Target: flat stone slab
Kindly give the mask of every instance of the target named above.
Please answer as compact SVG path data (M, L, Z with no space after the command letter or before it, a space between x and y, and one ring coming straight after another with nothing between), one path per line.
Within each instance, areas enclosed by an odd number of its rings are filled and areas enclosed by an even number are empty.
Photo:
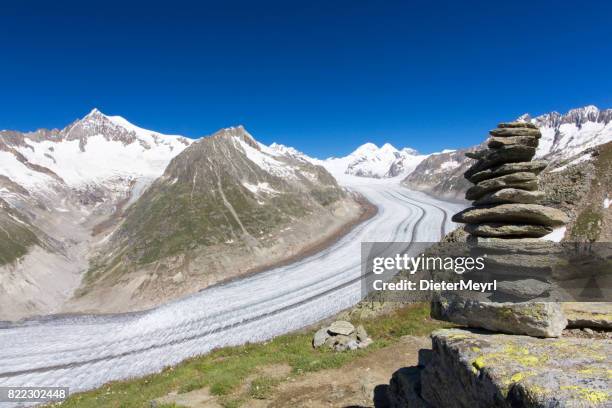
M433 357L421 374L421 398L434 407L503 407L609 407L612 403L612 377L609 372L612 365L612 341L604 339L598 340L579 338L541 339L525 336L515 336L499 334L486 334L457 329L436 330L432 335Z
M542 237L552 232L553 228L540 225L524 224L514 224L492 223L485 223L483 224L469 224L465 226L465 231L475 236L488 237Z
M485 195L472 203L476 206L480 206L496 204L507 204L511 203L526 204L538 204L544 199L545 193L541 191L529 191L511 187L509 188L505 188Z
M570 221L565 213L557 209L536 204L502 204L497 206L485 207L471 207L456 214L452 217L452 221L461 223L472 224L492 222L505 223L522 223L539 224L553 227L565 225Z
M494 129L489 132L490 135L496 137L510 137L525 136L529 136L537 138L541 138L541 132L537 129L530 128L524 127L515 127L513 128L498 128Z
M548 302L529 302L521 303L484 301L465 298L456 294L440 295L432 302L431 316L437 319L448 321L474 328L481 328L493 331L514 334L521 334L539 337L557 337L561 335L562 331L567 325L567 321L558 303Z
M566 302L561 304L568 321L568 327L575 328L581 328L612 329L612 303L608 302Z
M519 145L517 144L533 147L538 147L538 139L533 136L515 136L513 137L491 137L488 141L487 146L490 148L498 148L509 145Z
M541 160L530 161L517 163L507 163L490 168L471 175L471 176L467 179L473 183L507 174L518 172L531 172L535 174L538 174L548 166L548 162Z
M489 149L466 153L467 157L473 158L479 160L464 173L465 177L469 179L472 175L498 165L509 163L529 162L535 154L537 148L519 145L512 145L497 149Z
M537 190L538 186L537 177L534 173L526 172L518 172L482 181L468 189L465 196L467 200L476 200L482 197L487 193L507 188L516 188L530 191Z
M355 327L349 322L340 320L334 322L328 327L328 331L330 334L334 334L345 335L347 336L351 334L355 331Z
M536 125L532 123L519 121L514 121L512 122L503 122L498 124L498 128L523 128L538 129Z

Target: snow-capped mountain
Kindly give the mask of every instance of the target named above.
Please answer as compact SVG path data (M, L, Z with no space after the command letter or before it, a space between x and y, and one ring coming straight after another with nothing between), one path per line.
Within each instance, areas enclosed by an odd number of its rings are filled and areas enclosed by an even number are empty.
M542 134L535 157L550 160L549 171L562 170L570 166L587 162L591 159L589 149L612 141L612 109L601 110L594 106L590 105L581 108L573 109L564 114L554 112L541 115L533 118L527 114L520 116L517 121L528 121L537 125ZM463 177L463 173L473 164L473 160L465 157L465 152L478 149L479 145L471 148L431 155L421 162L412 173L407 176L403 182L407 187L428 192L443 197L462 199L465 191L470 185Z
M14 182L31 191L46 190L63 185L75 189L83 189L88 186L116 184L118 179L130 182L143 177L150 180L162 174L168 162L190 144L192 140L179 136L166 135L138 127L119 116L108 116L95 109L87 115L61 130L40 130L24 133L9 131L0 131L0 173Z
M137 309L193 291L218 281L294 256L352 222L364 212L362 206L342 189L325 169L293 148L280 145L266 146L258 142L241 126L223 129L211 136L193 140L143 129L118 116L108 116L95 109L84 117L61 129L28 132L0 131L0 320L67 311L124 311Z
M331 173L337 177L346 174L363 177L382 178L390 178L409 174L427 156L418 154L414 149L406 148L399 150L387 142L381 148L372 143L366 143L358 148L350 154L344 157L338 158L333 157L325 160L316 160L317 163L323 166Z
M595 106L589 105L584 107L573 109L564 114L553 112L532 118L528 113L519 117L518 121L526 121L536 124L542 133L536 156L541 157L553 156L557 158L567 158L577 154L586 149L612 141L612 109L600 110Z

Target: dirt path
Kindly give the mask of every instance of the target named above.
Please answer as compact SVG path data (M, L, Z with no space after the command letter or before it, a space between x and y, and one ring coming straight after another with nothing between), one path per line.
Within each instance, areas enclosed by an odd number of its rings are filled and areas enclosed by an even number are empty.
M253 399L248 393L252 379L248 379L234 396L242 402L241 407L261 407L275 408L298 407L310 408L325 407L370 407L383 408L388 406L387 397L387 388L392 375L398 368L417 365L418 351L423 348L431 348L431 340L427 337L405 336L396 344L376 351L353 361L340 368L319 371L298 376L289 375L289 367L282 365L260 368L266 377L276 378L282 381L264 399ZM220 407L221 403L205 389L183 394L167 396L157 401L165 403L175 403L181 406L207 408Z

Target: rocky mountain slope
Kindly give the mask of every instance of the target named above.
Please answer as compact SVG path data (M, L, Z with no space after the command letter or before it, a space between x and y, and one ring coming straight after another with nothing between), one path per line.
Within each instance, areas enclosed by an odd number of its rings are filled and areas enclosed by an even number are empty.
M99 224L106 221L136 198L157 177L161 175L170 159L191 144L191 139L166 135L136 127L119 116L107 116L95 109L87 115L62 129L42 129L32 132L0 131L0 226L7 237L0 240L0 318L15 317L38 313L59 311L62 305L79 285L83 274L87 269L89 248L94 240L90 232Z
M337 183L325 169L308 161L260 144L242 127L224 129L194 143L171 161L166 170L123 215L118 228L103 231L107 236L99 247L77 297L71 304L78 309L115 310L142 308L187 293L193 292L212 284L271 265L298 254L306 247L334 234L347 223L356 221L361 214L361 208ZM108 303L106 295L113 293L113 300Z
M323 166L332 174L346 174L363 177L384 178L396 177L408 174L423 160L427 157L410 148L397 149L389 143L379 147L372 143L366 143L358 148L350 154L344 157L338 158L329 158L325 160L318 160L314 159L314 162Z
M592 105L581 108L573 109L564 114L554 112L533 118L526 114L518 118L519 121L529 121L537 126L542 134L535 158L549 160L550 164L544 174L568 163L575 165L587 160L590 154L580 155L581 152L588 152L590 148L612 141L612 109L600 110ZM473 164L473 160L464 156L466 152L477 150L483 146L475 146L471 148L431 155L424 160L404 179L403 184L408 187L443 197L461 199L469 186L462 174Z
M362 207L338 186L332 176L291 148L258 144L242 127L225 129L212 136L198 141L142 129L117 116L107 116L95 109L87 115L64 128L30 132L0 131L0 234L7 237L0 240L0 320L45 313L72 311L117 311L137 309L201 288L209 284L286 259L331 236L361 216ZM115 303L110 304L103 297L111 293ZM148 279L157 283L143 285Z

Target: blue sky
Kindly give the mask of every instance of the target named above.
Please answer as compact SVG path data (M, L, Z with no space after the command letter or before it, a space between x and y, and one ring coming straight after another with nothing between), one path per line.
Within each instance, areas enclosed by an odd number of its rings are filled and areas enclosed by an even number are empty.
M21 1L3 2L0 12L0 128L26 130L42 127L61 127L95 107L108 114L118 114L143 127L193 137L209 134L220 128L242 123L263 143L278 141L319 157L345 154L364 142L389 143L428 152L477 144L498 121L512 119L525 112L535 114L592 104L605 108L612 108L612 1L553 2L441 1L371 1L351 0L186 2L177 0L161 5L151 2L77 2Z

